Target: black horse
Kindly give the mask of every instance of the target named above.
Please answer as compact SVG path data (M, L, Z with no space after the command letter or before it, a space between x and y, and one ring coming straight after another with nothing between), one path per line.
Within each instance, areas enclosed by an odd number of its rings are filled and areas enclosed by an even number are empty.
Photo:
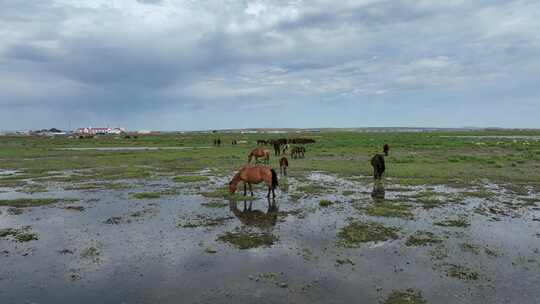
M280 143L276 141L276 142L273 143L274 152L275 156L279 156L281 153L281 147Z
M371 164L374 170L374 178L377 179L382 179L382 176L385 170L385 163L384 156L381 154L376 154L371 160Z
M384 144L383 149L383 153L384 151L385 156L389 156L388 155L390 149L390 146L388 144Z

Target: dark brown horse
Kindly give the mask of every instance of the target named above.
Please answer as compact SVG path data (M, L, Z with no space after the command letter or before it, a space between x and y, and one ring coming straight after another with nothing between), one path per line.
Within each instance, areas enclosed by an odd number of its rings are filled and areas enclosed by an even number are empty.
M269 154L268 150L261 148L256 148L251 151L248 157L248 162L249 164L254 157L256 162L257 162L259 158L264 158L265 163L268 164L269 160Z
M390 149L390 146L388 144L384 144L383 149L383 153L384 151L385 156L389 156L388 155Z
M229 183L229 191L232 195L236 192L237 186L239 182L244 182L244 195L246 195L246 186L250 186L249 187L250 192L253 197L252 184L257 184L263 182L268 186L268 192L267 197L271 197L270 196L271 191L275 199L275 189L278 185L278 179L275 170L269 167L261 166L255 166L247 165L242 167Z
M295 159L298 158L303 158L305 157L305 153L306 149L304 147L300 146L296 146L292 148L291 153L291 157Z
M279 156L281 153L281 146L277 141L273 143L274 153L275 156Z
M384 156L381 154L376 154L371 160L371 164L374 170L374 178L377 179L382 179L382 176L385 170L385 163Z
M280 169L280 173L285 176L287 175L287 169L289 165L289 163L287 157L283 156L279 161Z

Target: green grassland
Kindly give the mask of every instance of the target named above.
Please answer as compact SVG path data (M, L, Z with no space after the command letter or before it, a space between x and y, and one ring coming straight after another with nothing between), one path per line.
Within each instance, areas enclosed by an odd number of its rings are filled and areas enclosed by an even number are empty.
M131 179L149 179L161 176L176 176L188 174L204 169L210 169L213 175L223 176L231 173L247 162L247 156L250 150L255 147L258 139L306 137L316 139L316 144L306 145L306 158L290 160L290 175L299 175L316 170L337 174L343 177L371 176L370 157L375 153L380 153L383 143L391 145L390 155L386 158L387 166L386 176L404 185L419 184L438 184L469 185L481 179L486 179L501 183L524 184L539 188L540 174L540 141L529 139L503 139L459 137L453 136L487 136L502 135L539 136L540 132L530 131L479 131L473 132L368 133L342 132L272 134L180 134L143 135L136 138L126 139L122 137L106 136L90 139L77 139L61 137L54 138L19 136L0 136L0 169L18 170L19 174L0 176L0 187L23 186L28 179L36 181L76 182ZM185 147L181 150L115 151L77 150L62 150L68 148L123 147ZM278 168L278 158L273 156L271 147L267 147L272 154L270 165ZM212 141L217 138L222 139L223 147L212 147ZM247 141L247 144L231 145L233 139Z

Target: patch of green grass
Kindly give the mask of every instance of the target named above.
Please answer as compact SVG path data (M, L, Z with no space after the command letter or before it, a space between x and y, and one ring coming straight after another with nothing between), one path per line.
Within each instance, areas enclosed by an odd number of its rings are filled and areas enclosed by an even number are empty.
M355 194L357 192L349 190L344 190L342 193L343 196L351 196Z
M487 247L483 247L478 245L467 243L462 243L458 246L465 252L469 252L476 255L480 255L482 251L488 256L493 257L498 257L502 254L498 252Z
M224 208L228 206L229 204L225 202L217 201L213 201L209 202L201 203L201 207L202 206L209 208Z
M417 231L416 233L410 236L409 237L406 242L406 246L426 246L434 244L441 243L442 239L438 237L433 233L428 231Z
M478 198L489 199L495 197L497 194L493 192L483 188L482 188L475 191L466 191L461 193L462 196Z
M110 218L109 218L102 223L106 224L113 225L118 225L126 221L121 217L112 217Z
M462 280L478 280L480 276L479 273L466 266L453 264L447 264L446 266L447 270L446 271L448 276Z
M213 254L217 253L217 250L216 249L211 247L207 247L205 250L206 253Z
M409 204L402 202L386 201L382 201L374 204L364 209L367 214L371 216L386 217L394 217L408 219L413 219L414 217L411 211L411 207Z
M289 199L295 202L299 201L304 195L302 193L298 193L296 192L294 193L290 193L289 195Z
M15 188L24 186L28 183L26 181L20 180L10 180L0 179L0 187L7 188Z
M288 179L287 177L283 177L279 179L279 184L278 186L280 190L284 192L288 192L289 190L289 184Z
M34 240L38 240L37 234L33 233L27 232L29 229L29 227L25 227L21 229L5 228L7 229L0 229L0 238L2 238L10 236L15 240L19 242L26 242Z
M317 184L306 184L308 185L304 185L298 186L296 190L307 194L320 194L324 193L326 189L322 186Z
M31 194L37 193L41 193L48 192L48 190L46 186L36 184L32 184L24 187L19 191L21 192Z
M23 213L24 213L24 212L23 208L19 208L11 207L12 208L8 208L7 212L9 213L7 214L14 215L19 215Z
M161 197L163 193L159 192L140 192L142 193L137 193L133 195L134 198L139 199L156 199Z
M110 169L97 171L97 174L93 177L99 180L112 180L133 179L146 179L151 177L152 173L147 168L129 167L125 168L121 167L114 170Z
M522 206L528 207L529 206L534 206L539 203L540 203L540 198L528 197L521 197L519 198L522 202L523 200Z
M502 186L508 191L513 194L519 195L526 196L529 194L529 190L527 189L526 185L522 184L516 184L512 183L510 184L506 184Z
M87 190L99 190L103 189L116 190L125 189L129 187L129 185L121 183L85 183L81 184L74 184L64 187L65 190L78 190L82 191Z
M0 237L2 237L13 236L17 234L17 230L15 229L10 228L6 228L4 229L0 229Z
M476 245L468 243L462 243L461 242L460 247L463 251L472 253L476 255L479 255L480 253L480 247Z
M347 258L343 259L337 259L336 262L336 266L340 266L342 265L349 264L354 266L355 264L351 259Z
M174 181L180 183L191 183L207 181L210 179L206 176L196 175L184 175L182 176L178 176L173 178Z
M101 254L97 248L93 246L87 248L81 252L81 257L85 258L89 258L94 260L98 259L98 258Z
M441 243L442 244L437 244L434 248L429 251L429 255L431 256L433 260L437 260L440 261L445 259L449 257L448 253L448 249Z
M260 233L242 230L238 231L238 230L234 232L227 232L217 238L217 240L228 243L239 249L248 249L262 247L271 247L277 240L278 242L278 237L272 234L268 233Z
M402 187L397 187L393 188L387 188L386 190L390 192L408 192L415 191L415 189Z
M0 206L9 206L17 208L24 208L42 206L47 205L54 204L60 201L59 199L49 198L45 198L47 199L10 199L0 200Z
M320 200L319 205L319 206L323 207L327 207L332 205L335 203L329 200L323 199L324 200Z
M426 304L427 302L423 297L421 292L412 288L404 290L396 290L392 291L383 304Z
M338 233L338 246L342 247L351 248L359 247L362 243L371 242L384 241L392 239L397 239L398 237L397 233L400 229L392 227L388 227L376 222L369 222L353 221L341 229Z
M439 199L435 198L422 198L417 201L417 202L421 204L423 209L431 209L441 207L445 205L445 203Z
M63 209L77 211L81 212L85 210L86 209L82 206L68 206L63 208Z
M454 219L446 219L442 221L438 222L435 222L434 225L446 227L460 227L462 228L471 226L468 220L464 218L456 218Z
M32 233L19 233L14 236L17 241L20 242L26 242L34 240L38 240L38 238L36 234Z

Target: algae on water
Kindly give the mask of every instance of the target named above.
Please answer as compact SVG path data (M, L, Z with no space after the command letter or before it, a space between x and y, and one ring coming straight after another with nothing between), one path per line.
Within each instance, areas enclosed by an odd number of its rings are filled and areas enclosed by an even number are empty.
M260 233L251 231L241 230L239 231L231 232L227 232L218 237L217 240L228 243L239 249L248 249L260 247L269 247L273 245L278 239L278 237L270 233L262 232Z
M0 200L0 206L9 206L19 208L24 208L42 206L47 205L54 204L60 201L61 200L53 198L33 199L29 199L23 198L21 199L10 199Z
M338 245L342 247L352 248L359 247L362 243L371 242L384 241L398 238L397 232L400 229L393 227L388 227L376 222L368 222L354 221L342 228L338 233Z
M423 298L421 291L410 288L405 290L397 290L393 291L383 303L384 304L424 304L428 302Z
M433 244L441 243L442 239L434 234L434 233L427 231L417 231L416 233L410 236L409 237L406 242L406 246L425 246Z

